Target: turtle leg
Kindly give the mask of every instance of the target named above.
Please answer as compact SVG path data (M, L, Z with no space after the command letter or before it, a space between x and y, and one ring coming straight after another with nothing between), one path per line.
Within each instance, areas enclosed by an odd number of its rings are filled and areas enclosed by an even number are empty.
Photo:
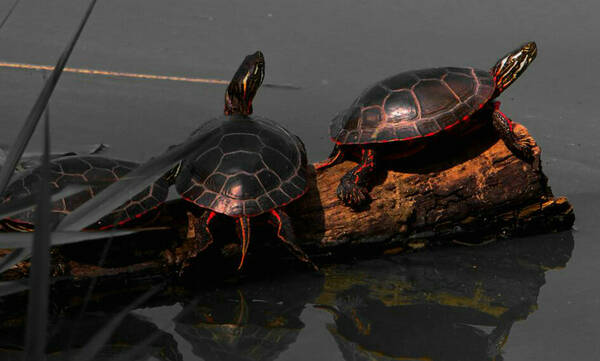
M202 251L206 249L209 245L213 243L213 238L209 228L210 223L216 214L215 212L211 211L205 211L201 217L196 220L194 225L195 235L195 239L197 242L198 251Z
M357 207L365 203L368 199L368 187L370 179L375 170L375 150L368 148L362 148L361 150L362 154L360 163L342 177L336 192L338 197L343 203L352 207Z
M248 248L250 240L250 218L242 216L237 218L236 223L237 221L239 236L242 243L242 254L240 263L238 267L238 271L242 268Z
M342 161L343 159L343 153L340 146L336 144L333 149L327 160L315 163L315 169L319 170L320 169L332 166Z
M205 211L200 218L189 212L187 213L188 219L188 233L187 240L180 246L173 250L165 250L165 256L168 262L169 263L179 265L180 268L179 273L181 274L188 265L188 260L196 257L198 253L206 249L209 245L213 243L213 238L209 228L209 225L216 213L211 211Z
M299 260L308 264L316 271L319 270L318 266L312 262L308 256L295 242L295 235L288 215L281 209L274 209L268 214L270 222L274 224L277 228L277 236Z
M513 131L513 123L504 113L499 110L500 102L494 102L494 110L492 115L493 125L496 131L503 140L507 147L518 157L529 163L533 162L535 158L534 157L533 151L531 146L523 143L518 139Z

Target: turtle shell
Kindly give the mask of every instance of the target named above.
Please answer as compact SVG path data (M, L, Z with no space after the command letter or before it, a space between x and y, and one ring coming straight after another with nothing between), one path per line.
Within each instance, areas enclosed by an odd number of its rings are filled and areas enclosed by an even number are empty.
M493 76L487 71L470 68L442 67L404 72L386 79L365 90L348 109L338 114L332 121L330 128L331 139L339 144L362 144L409 140L432 135L449 128L468 118L490 100L494 92Z
M306 166L307 162L305 148L300 139L276 123L265 118L234 115L212 119L195 132L199 145L197 151L185 158L176 181L176 188L183 198L201 207L230 216L255 216L287 204L305 193L307 187Z
M50 180L51 192L57 192L69 185L87 185L88 189L65 198L53 202L51 208L51 223L56 224L65 216L108 186L124 177L128 173L139 165L137 163L94 156L70 156L50 161ZM122 224L134 218L139 217L146 212L156 207L167 199L169 183L162 177L130 200L102 218L95 224L87 228L94 229L103 229ZM31 195L38 186L41 179L39 167L24 172L9 185L2 201L4 203ZM10 217L9 220L30 225L34 223L34 210L29 210Z

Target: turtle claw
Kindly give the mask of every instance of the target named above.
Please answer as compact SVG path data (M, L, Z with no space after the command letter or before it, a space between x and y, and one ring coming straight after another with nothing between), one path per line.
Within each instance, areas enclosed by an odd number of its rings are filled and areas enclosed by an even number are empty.
M364 187L358 185L350 180L346 179L342 179L336 191L338 198L346 205L353 207L358 207L362 205L368 201L368 190Z
M525 145L522 150L523 158L525 161L531 164L533 164L535 160L535 155L533 149L533 147L529 145Z
M521 140L514 136L512 141L506 142L505 143L510 150L519 158L535 167L537 163L539 163L538 159L535 154L534 149L532 145Z

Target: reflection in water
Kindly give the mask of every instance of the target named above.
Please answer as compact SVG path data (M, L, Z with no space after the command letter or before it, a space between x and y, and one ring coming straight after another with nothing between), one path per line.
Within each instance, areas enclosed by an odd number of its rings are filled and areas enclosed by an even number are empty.
M126 317L95 360L117 359L122 360L155 359L173 361L200 358L207 361L240 360L275 360L298 339L304 326L299 316L307 305L315 304L316 309L331 313L334 321L326 326L346 361L371 360L502 360L501 350L515 321L523 320L536 309L538 293L545 280L544 271L565 266L570 257L573 246L572 234L568 232L474 247L450 248L358 262L352 265L335 265L324 268L324 277L310 273L276 275L261 281L246 280L240 284L224 285L219 289L194 291L187 287L172 286L153 298L145 307L167 306L171 309L184 308L173 320L173 328L161 329L155 325L164 323L165 307L143 310L148 319L133 314ZM117 312L125 307L142 292L129 287L116 292L114 288L96 292L82 319L78 320L81 297L71 294L54 294L53 303L61 305L51 320L50 359L64 359L68 336L76 328L71 347L77 351ZM19 303L0 300L0 360L20 360L23 355L23 312ZM296 359L307 359L307 350L292 350ZM182 349L181 339L191 346L191 351Z
M322 278L310 274L305 276L295 277L289 288L284 279L249 284L238 288L223 289L212 292L205 292L198 296L186 308L175 320L175 330L192 344L194 354L205 360L275 360L281 352L294 342L304 325L300 320L299 316L306 304L314 301L322 287Z
M328 275L318 307L333 312L335 323L328 326L346 360L502 360L501 351L514 321L525 319L536 308L539 289L544 283L544 272L549 269L566 266L573 247L572 233L566 233L499 243L484 247L473 247L432 252L396 257L388 261L381 260L366 262L352 268L333 268Z

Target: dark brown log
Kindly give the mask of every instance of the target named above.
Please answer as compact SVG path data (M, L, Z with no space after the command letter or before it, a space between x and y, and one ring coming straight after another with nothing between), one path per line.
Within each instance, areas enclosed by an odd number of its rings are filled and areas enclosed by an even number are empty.
M448 135L411 157L383 162L371 193L372 201L366 208L356 211L343 206L334 194L340 177L356 164L350 160L317 172L310 166L309 189L307 194L287 207L299 243L318 263L342 260L356 256L398 253L435 245L460 244L472 245L490 242L496 239L565 230L572 226L574 219L573 209L566 198L553 196L540 165L540 149L524 127L516 124L515 131L523 140L535 146L536 162L529 164L514 156L487 126L462 136ZM107 242L97 241L54 249L55 275L71 280L84 280L95 277L107 279L128 280L180 275L182 270L193 270L192 274L200 273L212 280L218 275L234 274L239 257L239 247L230 223L225 218L213 226L216 243L194 258L194 233L191 220L202 212L182 200L166 204L157 223L170 226L174 231L140 235L113 241L102 267L96 265ZM280 245L270 229L257 218L253 230L253 239L245 267L249 271L265 260L271 269L279 258L289 259L289 255ZM29 264L24 263L2 274L0 279L14 279L26 276Z

